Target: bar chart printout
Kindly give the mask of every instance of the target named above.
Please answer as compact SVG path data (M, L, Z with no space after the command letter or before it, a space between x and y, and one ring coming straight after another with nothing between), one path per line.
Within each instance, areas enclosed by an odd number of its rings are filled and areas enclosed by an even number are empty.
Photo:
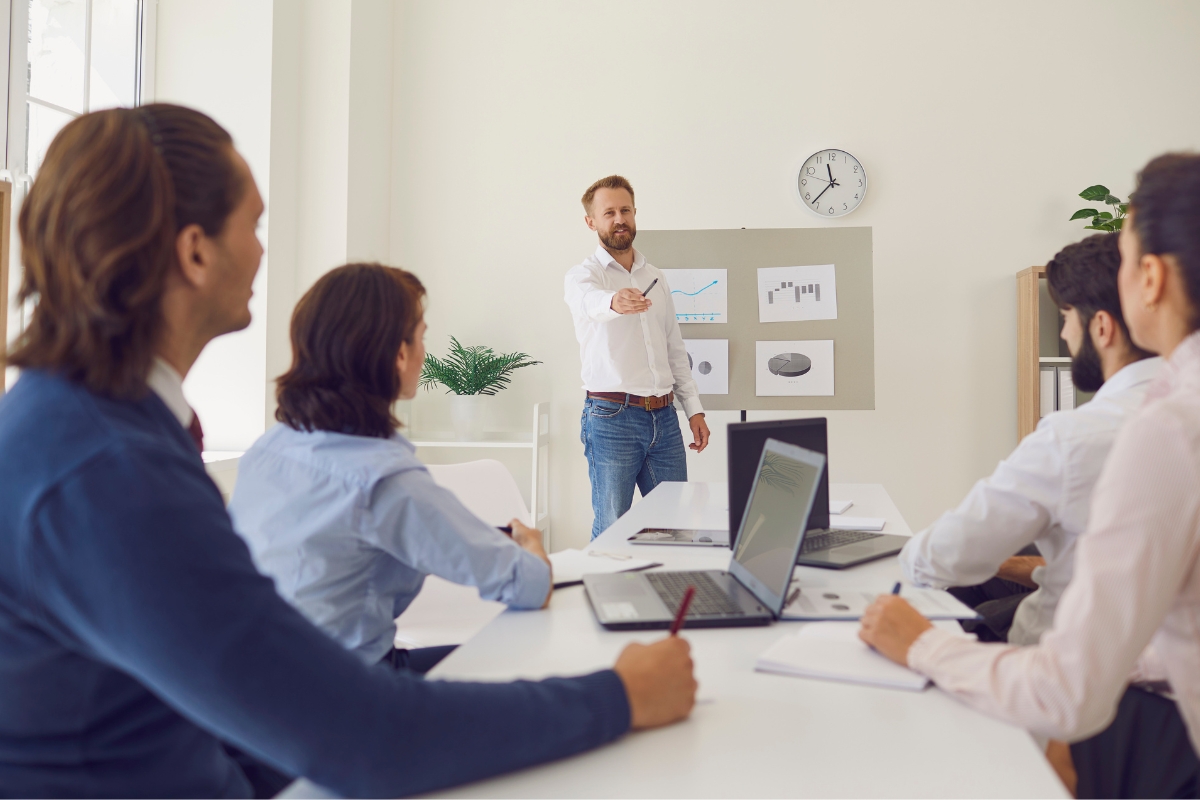
M728 322L728 281L726 269L661 269L670 290L670 295L675 307L676 319L680 323L722 324Z
M837 319L835 266L826 265L768 268L758 268L759 318L760 323L817 320Z

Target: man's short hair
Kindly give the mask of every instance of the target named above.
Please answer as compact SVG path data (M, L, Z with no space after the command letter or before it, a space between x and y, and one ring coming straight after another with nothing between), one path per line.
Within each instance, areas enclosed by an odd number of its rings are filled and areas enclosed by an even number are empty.
M581 201L586 213L590 216L591 212L591 207L594 200L595 194L598 190L603 188L612 189L624 189L630 194L631 202L634 197L634 191L632 186L627 179L619 175L611 175L597 181L590 186L581 198Z
M1133 344L1121 310L1117 279L1121 258L1118 246L1119 233L1103 233L1090 236L1079 242L1068 245L1056 254L1046 266L1046 275L1050 297L1061 309L1076 308L1085 330L1095 313L1102 310L1108 312L1116 322L1130 346L1136 353L1149 356Z

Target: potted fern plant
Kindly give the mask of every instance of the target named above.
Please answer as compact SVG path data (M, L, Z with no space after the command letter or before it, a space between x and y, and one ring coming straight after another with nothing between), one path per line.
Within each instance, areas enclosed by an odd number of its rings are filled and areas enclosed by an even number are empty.
M449 354L443 359L427 353L419 384L421 388L429 390L438 385L446 387L447 394L452 394L451 407L452 421L456 438L460 440L478 440L483 434L483 416L481 402L485 397L493 396L508 386L514 370L542 363L523 353L496 354L489 346L464 346L452 335Z

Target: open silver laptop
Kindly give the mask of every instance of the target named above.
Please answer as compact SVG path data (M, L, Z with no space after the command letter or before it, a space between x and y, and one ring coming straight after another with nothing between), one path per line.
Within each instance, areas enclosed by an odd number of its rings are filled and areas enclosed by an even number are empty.
M723 627L764 625L780 616L786 601L792 570L803 541L805 529L825 462L824 455L768 438L761 453L751 494L741 520L735 549L728 571L669 571L584 575L583 582L591 605L601 625L613 630L669 628L689 584L697 590L684 622L684 627Z

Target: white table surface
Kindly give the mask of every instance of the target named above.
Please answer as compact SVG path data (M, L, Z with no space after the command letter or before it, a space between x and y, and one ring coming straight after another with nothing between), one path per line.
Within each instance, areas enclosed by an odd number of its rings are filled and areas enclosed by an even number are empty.
M759 673L753 668L757 655L799 622L783 622L761 628L688 630L699 683L698 704L687 721L661 729L630 734L615 743L575 757L445 791L439 797L1062 797L1068 796L1029 734L966 708L935 688L913 693ZM431 678L494 681L576 674L610 666L625 643L658 639L662 632L607 632L596 623L580 585L557 590L546 612L506 612L432 670ZM625 540L643 526L726 528L727 489L723 483L664 483L650 493L590 546L595 549L653 558L674 569L725 568L731 555L729 549L627 544ZM886 593L900 574L894 558L843 571L796 568L802 586L876 587ZM885 533L912 534L882 485L832 484L830 497L854 501L846 515L886 517Z

